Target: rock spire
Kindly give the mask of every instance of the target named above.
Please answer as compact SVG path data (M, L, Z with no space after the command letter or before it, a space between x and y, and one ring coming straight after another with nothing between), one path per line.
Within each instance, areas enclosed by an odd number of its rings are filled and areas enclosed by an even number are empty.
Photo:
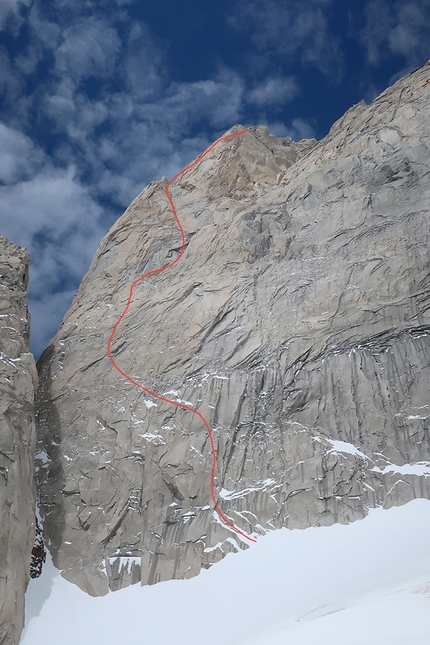
M0 236L0 644L5 645L17 645L24 625L24 595L30 576L30 564L35 532L35 507L34 456L36 437L34 405L35 388L37 384L37 374L34 359L29 350L29 318L26 293L29 259L28 252L12 243L5 236Z

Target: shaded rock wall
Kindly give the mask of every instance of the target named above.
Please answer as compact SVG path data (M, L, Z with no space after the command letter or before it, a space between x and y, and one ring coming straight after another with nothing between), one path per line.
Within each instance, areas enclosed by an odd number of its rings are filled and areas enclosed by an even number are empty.
M429 211L430 195L430 65L398 81L368 107L362 102L347 112L321 142L273 138L263 126L221 144L176 183L171 192L185 231L187 247L182 260L168 272L150 277L135 290L134 301L115 338L113 350L118 366L151 390L190 403L205 415L213 429L218 455L216 486L222 511L245 532L256 535L278 527L299 528L349 522L364 517L370 507L405 503L415 497L430 495L429 407L430 359ZM145 584L194 575L245 543L219 520L212 507L209 489L211 458L206 431L195 415L149 398L118 376L106 356L106 344L113 326L126 303L130 282L143 273L169 263L180 250L180 238L164 193L165 179L151 184L138 196L105 237L58 332L40 360L39 423L39 482L46 533L54 560L64 576L95 596L139 581Z
M37 374L33 356L29 352L29 317L27 307L26 289L28 278L29 255L26 250L16 246L0 235L0 644L5 645L17 645L24 623L24 596L30 575L30 562L35 532L34 454L36 438L34 414L34 392L37 385Z

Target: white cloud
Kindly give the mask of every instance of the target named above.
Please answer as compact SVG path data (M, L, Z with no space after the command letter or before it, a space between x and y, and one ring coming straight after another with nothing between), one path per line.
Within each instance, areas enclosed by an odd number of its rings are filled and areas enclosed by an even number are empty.
M56 241L67 242L64 238L66 233L70 234L70 228L78 228L85 239L94 227L91 221L101 213L99 207L89 204L88 191L76 181L73 167L63 170L46 167L41 173L35 175L32 179L9 186L1 187L1 192L3 229L6 223L7 234L16 239L19 235L26 246L30 246L35 235L41 232L52 240Z
M287 78L275 77L269 77L262 82L256 85L249 93L247 97L248 101L258 106L277 106L292 100L298 93L298 88L295 79L291 77Z
M14 66L16 66L23 75L28 76L35 72L37 64L39 63L42 58L42 53L41 48L30 45L25 53L22 53L15 58L14 62Z
M406 58L415 57L421 49L428 54L429 50L430 22L429 24L430 12L430 3L424 1L419 4L415 3L403 3L397 7L398 11L396 23L389 35L389 46L391 51L402 55Z
M366 25L360 36L361 41L365 47L368 62L374 65L379 65L391 55L399 55L405 59L406 66L403 71L405 73L414 67L423 64L429 58L430 24L430 0L413 0L404 2L399 0L368 0L365 10Z
M69 14L68 18L71 13L83 14L88 13L95 14L103 12L107 14L110 9L116 9L115 5L121 7L128 4L132 4L136 0L55 0L55 9L62 13ZM40 4L44 4L44 0L34 0Z
M4 125L0 123L0 182L7 184L13 183L29 176L41 161L43 156L41 152L30 139L20 132Z
M94 139L96 128L109 118L109 100L90 100L81 92L77 91L72 80L66 77L55 87L55 94L46 96L42 104L46 115L53 120L54 129L69 138L69 142L65 137L65 146L69 146L73 143L80 143L82 147L82 154L98 142ZM75 157L74 152L70 150L71 158Z
M104 78L112 74L120 46L120 41L116 31L104 21L95 18L91 18L72 25L64 31L63 40L56 52L56 69L62 74L67 74L76 81L91 76Z
M294 141L299 141L302 139L309 139L315 137L315 131L311 124L305 120L300 118L294 118L289 126L277 121L268 124L269 131L277 137L289 137Z
M244 101L244 84L240 77L229 70L222 69L215 78L191 83L170 83L155 98L144 100L142 96L126 89L106 96L99 100L90 100L82 91L78 90L70 78L65 77L55 87L55 92L47 96L44 103L45 112L54 121L53 130L67 135L61 154L64 163L71 163L76 157L89 171L88 179L93 191L112 198L125 207L146 183L165 174L174 173L205 146L192 148L188 133L195 129L216 135L241 119ZM209 143L209 138L200 135L199 142ZM160 74L153 84L162 83ZM187 144L182 142L187 136Z
M25 38L20 48L20 53L13 58L13 68L19 70L25 76L29 76L37 72L36 66L43 58L45 50L51 50L54 52L58 45L61 35L61 28L54 23L41 17L36 5L37 4L33 4L28 12L26 19L29 37L27 42Z
M40 353L52 335L54 318L57 326L70 300L70 292L75 291L92 258L105 229L100 221L102 213L100 206L93 200L88 190L77 181L73 168L62 170L52 168L45 160L45 167L30 179L7 186L0 187L0 212L1 232L11 240L30 251L31 259L29 291L30 308L33 316L33 339L38 341L33 348L36 354ZM16 149L17 159L24 150L42 157L40 152L34 150L24 138L14 137L21 147ZM12 177L20 162L13 159L11 154L8 165Z
M24 80L19 70L14 67L6 50L0 47L0 95L2 99L1 103L4 110L10 109L11 113L11 121L21 123L26 121L27 109L29 99L24 92Z
M29 6L32 0L1 0L0 7L0 31L5 27L8 20L12 18L18 18L20 10L22 6Z
M70 124L74 116L76 117L76 89L74 84L70 78L65 78L55 87L53 95L47 94L45 98L41 100L41 106L44 110L46 115L59 123L63 130L63 125Z
M299 118L292 119L291 126L287 130L288 134L294 141L298 141L302 139L309 139L315 137L315 131L311 124L307 121L303 119Z
M224 68L215 78L191 83L174 83L170 86L167 97L154 107L158 111L160 106L166 111L163 115L171 124L180 122L184 132L192 123L205 122L215 128L228 127L239 119L243 106L244 83L239 76L230 70Z
M241 31L247 31L251 33L252 40L258 50L267 54L274 53L290 61L297 59L306 64L312 64L325 73L337 76L341 72L342 64L342 56L339 46L339 40L329 32L326 18L320 6L330 4L332 0L292 0L282 3L272 0L239 0L234 11L228 19L229 24Z
M33 4L29 13L28 22L33 42L41 43L45 48L55 50L60 41L61 35L61 27L55 23L43 16L39 10L37 4Z
M285 103L298 92L294 79L273 74L247 92L244 80L232 70L221 66L214 76L193 82L172 82L168 80L163 54L144 24L124 25L121 41L107 11L102 19L98 13L70 24L69 11L92 6L91 1L76 4L73 0L56 0L57 17L53 12L46 18L43 2L35 2L29 13L28 24L31 35L28 45L12 66L5 52L0 52L6 65L0 65L0 87L2 80L9 96L9 125L0 127L0 174L7 185L0 188L0 217L2 232L15 242L28 248L32 257L29 292L33 315L35 351L40 351L57 326L72 293L76 288L109 224L150 181L165 175L171 177L234 123L241 122L246 104L262 110ZM32 93L25 94L26 76L34 74L40 60L48 68ZM33 131L37 137L38 127L44 128L39 139L50 155L22 133ZM290 125L285 134L303 133L297 122ZM93 76L96 80L94 92L87 90ZM15 130L10 125L14 120L15 105L17 116Z
M131 28L128 38L127 49L127 53L124 64L124 71L128 90L133 93L134 97L143 100L147 100L154 97L162 88L165 74L163 67L163 58L160 50L154 43L149 31L144 23L134 23Z
M0 168L5 179L16 184L0 187L2 232L15 242L29 249L32 259L30 273L29 296L33 319L33 347L36 354L40 352L53 334L70 299L70 292L76 289L106 229L106 214L97 203L101 197L110 197L125 207L149 181L165 174L172 176L209 144L214 135L185 136L196 126L210 132L223 131L239 120L243 103L244 85L241 79L229 70L223 70L213 79L192 83L170 84L156 101L143 102L131 93L123 92L108 96L102 101L90 101L67 75L54 86L55 91L40 104L46 115L55 118L55 131L63 134L63 144L56 152L57 167L25 135L3 126L0 131L3 148L0 154ZM85 187L77 174L85 168L90 173ZM97 134L97 128L107 122L109 126ZM111 210L107 218L111 222L115 214ZM67 168L58 167L59 159ZM73 166L73 160L79 161L79 167Z

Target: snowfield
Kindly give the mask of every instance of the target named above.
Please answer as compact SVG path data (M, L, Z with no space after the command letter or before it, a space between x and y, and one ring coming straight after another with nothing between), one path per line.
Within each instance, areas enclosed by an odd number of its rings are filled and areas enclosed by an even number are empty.
M42 576L30 582L26 599L27 623L20 645L116 645L120 642L129 645L393 645L430 645L430 501L420 499L398 508L372 510L366 518L349 525L289 531L285 529L269 533L245 551L226 556L223 561L191 580L166 582L150 587L133 586L100 598L91 598L61 577L50 562L46 564Z

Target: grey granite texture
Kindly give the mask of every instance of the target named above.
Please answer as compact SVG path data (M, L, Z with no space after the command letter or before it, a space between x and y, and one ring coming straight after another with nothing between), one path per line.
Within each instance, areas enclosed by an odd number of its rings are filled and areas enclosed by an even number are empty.
M218 457L215 486L223 512L246 533L256 536L279 527L301 528L351 522L363 518L371 507L401 505L416 497L430 497L430 285L429 240L430 232L430 68L429 64L397 82L368 106L362 102L349 110L320 142L276 139L262 125L220 144L170 189L186 235L186 251L178 265L137 285L132 305L114 337L113 352L118 365L146 388L188 403L204 414L213 429ZM57 333L40 360L38 475L45 531L53 558L62 575L95 596L138 582L145 584L192 576L248 543L218 520L208 489L212 462L206 430L196 416L147 396L113 370L105 351L109 335L128 298L130 283L142 274L171 262L180 249L180 237L164 192L166 179L154 182L141 193L106 235Z
M35 503L34 456L36 436L34 406L35 390L37 386L37 372L33 356L29 352L29 320L26 291L28 276L29 255L26 250L15 245L4 236L0 236L0 641L1 645L17 645L24 625L24 595L30 576L30 564L35 532Z

